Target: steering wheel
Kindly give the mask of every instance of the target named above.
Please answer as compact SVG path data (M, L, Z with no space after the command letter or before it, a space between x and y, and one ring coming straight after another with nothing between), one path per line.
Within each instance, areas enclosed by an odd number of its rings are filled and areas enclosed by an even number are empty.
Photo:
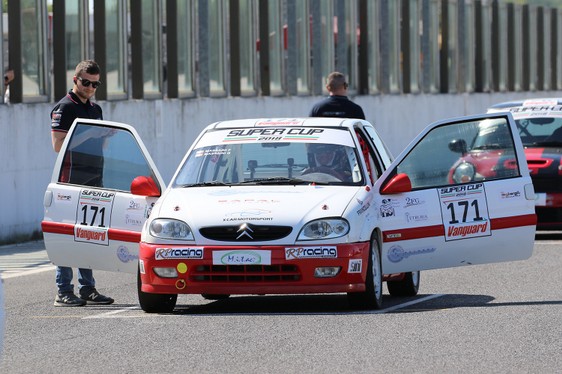
M346 178L339 172L329 167L323 166L318 166L306 169L302 172L302 176L303 175L314 173L318 173L327 174L333 177L338 179L338 181L342 181Z

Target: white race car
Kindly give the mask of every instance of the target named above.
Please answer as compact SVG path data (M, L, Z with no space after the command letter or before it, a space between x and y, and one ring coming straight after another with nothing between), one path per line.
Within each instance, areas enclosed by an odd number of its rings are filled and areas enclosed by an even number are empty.
M72 126L59 155L44 198L45 216L42 225L47 251L52 262L58 265L137 273L139 304L145 312L169 312L174 309L178 294L199 294L211 300L241 294L347 293L350 307L361 309L381 308L384 280L391 296L414 296L418 292L421 270L525 259L532 255L536 220L533 189L522 145L510 113L497 113L448 120L428 126L394 161L372 125L363 120L327 118L252 119L218 122L207 126L189 149L167 188L135 129L129 125L105 121L77 119ZM451 140L471 140L479 134L480 123L491 120L511 135L507 141L514 155L513 173L465 183L449 182L448 174L459 155L448 147Z

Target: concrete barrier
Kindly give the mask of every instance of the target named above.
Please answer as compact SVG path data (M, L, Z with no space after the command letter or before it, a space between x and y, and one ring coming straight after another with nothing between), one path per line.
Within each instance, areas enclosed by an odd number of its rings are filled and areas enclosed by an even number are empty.
M98 102L104 110L104 119L132 124L141 136L165 180L169 181L177 165L194 139L205 126L212 122L227 119L271 117L306 117L312 105L321 97L258 97L254 98L215 98L147 100L107 101ZM51 146L50 121L49 115L54 103L0 105L0 122L3 134L0 140L0 190L3 196L0 211L0 244L40 238L40 225L43 215L43 194L51 178L56 155ZM402 95L357 96L352 99L363 107L367 119L375 125L392 153L396 155L428 124L441 119L485 112L488 107L496 102L534 97L562 97L562 91L552 92L526 93Z

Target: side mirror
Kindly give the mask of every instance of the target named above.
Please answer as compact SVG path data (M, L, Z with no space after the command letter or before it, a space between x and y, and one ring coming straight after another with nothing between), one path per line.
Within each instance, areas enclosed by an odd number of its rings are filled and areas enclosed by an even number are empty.
M381 195L394 194L408 192L412 190L411 182L407 174L401 173L391 178L389 182L384 185L383 186L380 191Z
M134 178L131 184L130 189L132 194L136 195L154 197L158 197L162 195L159 188L155 181L151 177L145 176L139 176Z
M460 154L465 155L468 151L467 145L465 140L463 139L456 139L451 141L448 145L449 149L453 152L458 153L462 153Z

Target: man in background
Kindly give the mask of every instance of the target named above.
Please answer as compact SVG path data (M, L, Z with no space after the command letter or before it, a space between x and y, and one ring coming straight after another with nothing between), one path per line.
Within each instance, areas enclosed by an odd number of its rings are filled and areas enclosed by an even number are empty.
M361 107L357 104L351 101L347 96L348 83L347 83L344 74L337 72L333 72L328 75L326 83L326 87L329 93L329 97L322 100L314 105L309 115L311 117L335 117L348 118L365 119L364 113Z

